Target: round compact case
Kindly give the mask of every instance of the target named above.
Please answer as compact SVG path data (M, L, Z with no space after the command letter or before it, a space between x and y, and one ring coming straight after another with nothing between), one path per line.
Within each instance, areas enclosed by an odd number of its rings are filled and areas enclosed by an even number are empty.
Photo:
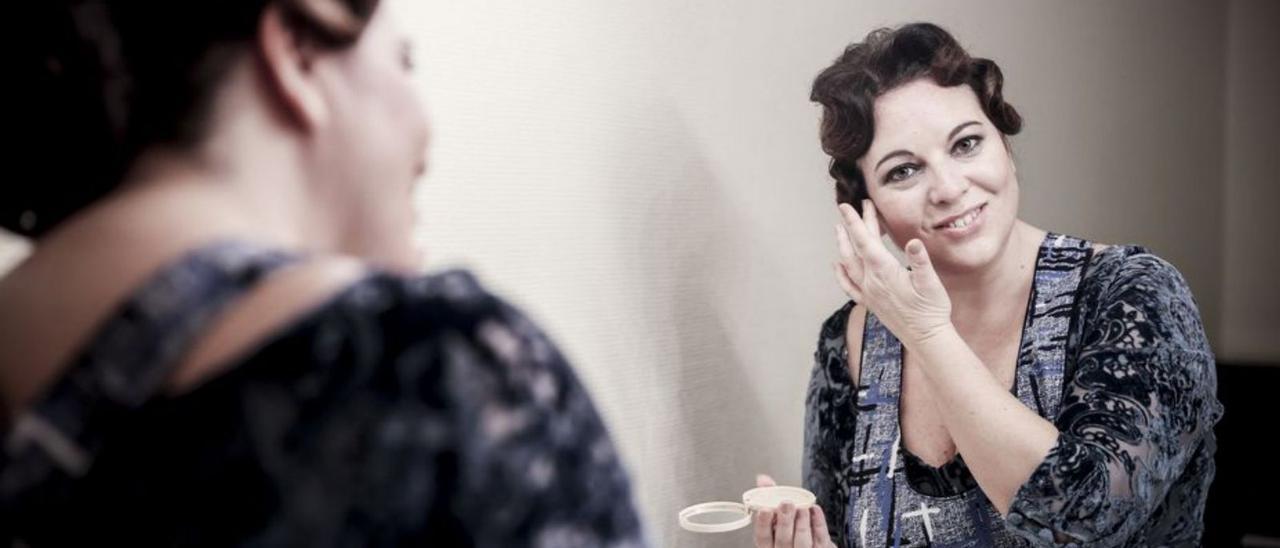
M816 497L813 493L800 487L784 486L756 487L745 492L741 503L733 502L709 502L692 505L682 510L678 516L681 527L692 532L711 533L733 531L750 525L753 513L760 510L775 510L785 502L791 502L797 509L805 509L814 505Z

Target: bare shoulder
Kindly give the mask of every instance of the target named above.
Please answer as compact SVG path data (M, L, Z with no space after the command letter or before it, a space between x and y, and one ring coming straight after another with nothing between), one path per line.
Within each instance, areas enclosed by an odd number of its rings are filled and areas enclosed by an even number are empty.
M221 315L193 345L191 350L169 379L166 390L170 393L182 393L192 389L223 372L239 357L259 346L272 336L326 302L357 281L368 272L367 266L357 259L345 257L318 257L282 269L268 276Z
M6 412L17 412L60 375L62 370L127 293L155 270L180 255L182 248L162 249L158 246L130 246L104 244L96 246L44 246L0 279L0 370L0 399ZM268 276L231 305L200 335L167 384L169 392L185 391L225 370L233 359L251 349L361 277L367 268L357 259L338 257L316 257L281 268Z
M851 309L846 324L846 331L845 335L847 355L847 362L852 382L856 385L859 380L862 342L867 312L865 307L856 304Z

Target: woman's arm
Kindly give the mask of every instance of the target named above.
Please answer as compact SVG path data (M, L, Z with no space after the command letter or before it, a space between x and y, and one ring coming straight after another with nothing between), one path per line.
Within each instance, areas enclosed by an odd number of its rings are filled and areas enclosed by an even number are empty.
M1014 495L1053 446L1058 434L1056 427L1024 404L1004 387L953 328L947 328L926 340L914 343L906 349L919 359L944 425L984 493L1002 515L1006 514Z
M904 269L882 244L874 204L868 200L864 202L865 221L848 205L839 206L844 216L844 230L836 230L846 271L841 285L856 300L866 305L921 363L944 423L980 486L999 511L1006 512L1013 495L1053 446L1057 429L1008 392L957 333L951 321L951 301L934 270L922 243L914 239L905 246L911 269Z
M1202 527L1203 493L1188 493L1185 499L1171 501L1166 516L1156 516L1156 510L1165 502L1171 486L1184 475L1195 475L1200 488L1205 488L1212 474L1212 429L1223 411L1217 399L1215 364L1191 292L1177 270L1163 260L1146 253L1129 257L1121 263L1084 330L1080 350L1055 423L1059 434L1055 444L1013 497L1007 521L1031 538L1056 538L1102 546L1123 544L1154 519L1161 520L1166 542L1194 544Z
M1187 460L1201 453L1201 444L1220 414L1213 363L1193 299L1180 275L1172 267L1152 255L1139 256L1114 277L1086 334L1061 410L1053 423L1034 414L999 384L950 324L950 302L922 246L915 240L906 245L910 271L901 268L880 242L872 205L865 221L844 205L849 240L841 240L852 297L867 305L913 354L920 358L945 424L982 489L1013 526L1025 532L1030 540L1057 542L1122 543L1151 518L1173 482L1186 468L1209 474Z
M910 348L919 356L947 428L985 494L1002 514L1011 515L1010 523L1035 538L1103 545L1124 542L1149 520L1217 417L1214 364L1193 301L1184 281L1171 266L1150 255L1134 258L1104 298L1103 307L1087 332L1055 424L1038 416L1000 385L954 330L947 330Z

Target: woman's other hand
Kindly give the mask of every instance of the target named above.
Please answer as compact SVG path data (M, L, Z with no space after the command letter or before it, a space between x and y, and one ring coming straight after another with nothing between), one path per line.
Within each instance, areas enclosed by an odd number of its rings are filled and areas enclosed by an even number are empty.
M831 540L823 512L816 504L806 509L798 509L789 501L776 510L762 510L755 513L754 520L754 539L756 548L836 548ZM757 488L777 485L768 475L757 475Z

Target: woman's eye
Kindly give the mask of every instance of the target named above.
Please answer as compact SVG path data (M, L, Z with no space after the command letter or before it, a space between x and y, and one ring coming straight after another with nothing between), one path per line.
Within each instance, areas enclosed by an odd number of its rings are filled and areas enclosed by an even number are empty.
M894 168L887 173L885 177L885 182L897 182L905 180L915 174L919 169L919 167L913 164L904 164Z
M953 147L953 154L962 155L968 155L974 153L978 148L983 138L979 136L968 136L957 141Z

